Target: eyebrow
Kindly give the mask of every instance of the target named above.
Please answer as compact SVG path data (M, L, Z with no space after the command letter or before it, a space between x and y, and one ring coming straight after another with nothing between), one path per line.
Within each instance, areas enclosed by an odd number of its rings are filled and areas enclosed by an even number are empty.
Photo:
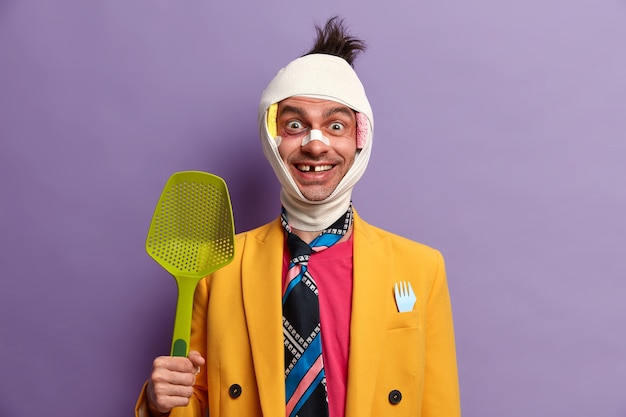
M286 113L291 113L296 114L300 116L304 116L306 115L306 111L304 111L304 109L294 106L288 105L286 105L281 108L280 115L282 115Z
M355 114L354 110L351 109L345 106L341 106L339 107L335 107L331 109L330 109L324 114L325 118L332 116L332 115L340 113L341 114L345 114L346 116L353 117Z

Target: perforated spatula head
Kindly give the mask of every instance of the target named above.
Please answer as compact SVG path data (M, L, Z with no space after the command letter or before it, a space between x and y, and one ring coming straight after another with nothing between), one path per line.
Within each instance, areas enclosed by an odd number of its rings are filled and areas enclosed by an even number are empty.
M176 356L184 356L188 355L192 307L195 288L200 279L231 262L234 255L234 224L230 199L224 180L212 174L198 171L184 171L173 174L166 183L154 213L146 242L146 250L153 259L174 276L178 286L178 298L171 355Z

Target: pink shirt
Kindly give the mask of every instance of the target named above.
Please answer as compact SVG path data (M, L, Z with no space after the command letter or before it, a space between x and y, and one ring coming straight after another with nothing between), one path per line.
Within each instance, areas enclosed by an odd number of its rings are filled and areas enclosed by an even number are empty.
M313 253L309 261L308 269L317 284L319 293L323 357L326 376L329 407L329 417L345 417L345 410L349 348L350 323L352 292L353 250L353 239L351 235L348 240L334 245L320 253ZM289 253L285 245L283 264L283 287L289 260Z

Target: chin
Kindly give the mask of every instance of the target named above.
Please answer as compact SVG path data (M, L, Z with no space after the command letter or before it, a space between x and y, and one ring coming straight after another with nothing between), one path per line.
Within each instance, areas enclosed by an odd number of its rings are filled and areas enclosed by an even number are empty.
M298 188L300 192L304 197L306 199L313 202L319 202L324 200L328 198L333 192L336 188L338 184L334 184L332 187L317 185L306 185L298 184Z
M322 201L326 199L330 196L331 192L325 192L321 193L302 193L303 196L308 200L314 202L318 202Z

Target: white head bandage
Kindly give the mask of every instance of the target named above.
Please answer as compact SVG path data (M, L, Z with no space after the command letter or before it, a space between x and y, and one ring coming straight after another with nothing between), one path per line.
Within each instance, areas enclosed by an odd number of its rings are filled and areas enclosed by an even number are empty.
M373 114L362 84L351 66L343 58L322 54L312 54L296 59L280 70L263 92L258 114L261 140L264 153L274 170L282 186L281 193L281 202L287 211L291 227L305 231L317 231L326 228L341 216L349 208L352 189L364 172L370 157L373 135ZM292 96L300 96L328 100L340 103L366 116L369 125L364 138L359 139L358 148L353 165L330 196L321 201L310 201L302 195L279 154L277 140L269 131L267 121L267 111L271 105ZM321 140L329 140L312 130L309 136L302 141ZM357 123L365 121L363 117L357 117Z

